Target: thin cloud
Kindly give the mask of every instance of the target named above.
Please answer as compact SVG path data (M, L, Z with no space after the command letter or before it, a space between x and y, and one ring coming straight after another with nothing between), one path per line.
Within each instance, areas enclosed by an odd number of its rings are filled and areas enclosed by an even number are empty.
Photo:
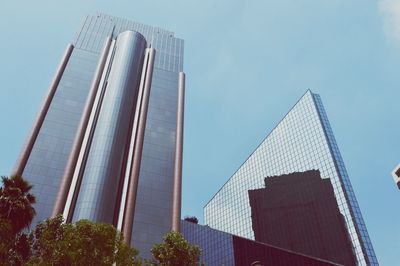
M383 16L383 20L384 30L386 35L390 41L395 43L396 45L400 45L400 0L380 0L379 6L381 13Z

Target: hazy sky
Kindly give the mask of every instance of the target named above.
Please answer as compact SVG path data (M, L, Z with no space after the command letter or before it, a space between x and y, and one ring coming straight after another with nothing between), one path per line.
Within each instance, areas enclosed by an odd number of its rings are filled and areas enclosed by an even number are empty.
M209 0L151 1L2 1L0 6L0 121L2 128L0 132L0 174L9 175L67 43L72 41L85 15L101 12L168 29L185 40L185 57L184 68L187 75L186 97L183 202L182 215L196 215L203 221L203 206L236 170L299 98L309 88L321 96L345 163L379 261L383 265L398 265L400 261L400 195L389 173L400 161L400 70L400 0L301 0L257 1Z

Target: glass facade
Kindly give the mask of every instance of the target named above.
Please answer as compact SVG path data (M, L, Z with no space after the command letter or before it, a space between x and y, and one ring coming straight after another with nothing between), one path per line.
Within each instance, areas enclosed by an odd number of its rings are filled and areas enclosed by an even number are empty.
M185 221L181 221L181 232L186 240L190 243L199 246L201 250L200 262L206 265L235 265L234 249L233 244L233 235L213 229L207 226L204 226Z
M146 125L138 189L136 199L136 203L132 236L132 242L134 247L142 247L141 255L143 255L147 252L146 256L150 256L149 252L153 244L162 241L162 236L167 232L171 230L172 222L173 173L175 149L176 114L178 91L178 77L177 73L155 68L153 75L152 86Z
M142 60L142 49L146 46L156 49L152 79L137 193L132 235L132 244L139 250L142 257L149 257L149 250L154 243L162 241L162 236L172 228L173 183L177 120L178 76L183 70L183 40L175 37L173 32L102 14L87 16L75 39L74 48L27 162L23 174L34 186L33 192L37 197L38 202L35 206L37 213L33 226L37 221L50 217L54 206L61 181L89 92L104 42L110 36L117 39L114 58L111 69L115 69L118 62L125 65L114 73L110 72L107 88L114 88L106 91L90 149L78 196L74 219L89 218L94 220L111 222L115 206L115 194L121 177L116 175L123 156L126 140L126 127L133 116L135 92L122 89L138 81L131 80L124 84L113 84L113 79L121 81L124 77L128 62L124 61L124 57ZM129 48L118 42L118 35L126 31L136 32L143 36L145 45L139 42ZM129 54L118 56L119 51ZM140 71L133 76L140 78Z
M130 132L131 118L135 108L135 104L137 97L146 43L143 37L136 32L127 31L118 35L116 44L116 48L112 67L107 80L107 85L101 107L83 176L78 198L74 213L74 221L82 219L112 223L116 204L119 182L119 178L124 167L124 156L129 146L125 144Z
M33 226L39 221L46 219L51 216L53 208L59 188L60 182L67 162L89 90L93 75L95 71L99 54L75 48L72 53L59 84L39 133L35 142L23 173L23 176L34 186L32 190L37 200L35 207L37 214L34 219L32 225Z
M248 190L263 188L265 177L306 171L314 169L319 170L322 178L330 178L340 212L344 217L348 233L352 242L353 250L359 265L378 265L377 260L345 168L320 98L317 94L307 91L291 110L256 149L244 163L205 206L204 211L206 224L213 228L254 240L254 233L252 228L251 211L248 196Z
M262 265L287 266L328 266L339 265L335 263L288 250L267 244L250 240L213 229L208 226L200 225L185 221L181 221L181 232L186 240L191 244L198 245L201 251L200 263L204 263L205 265L232 266L236 265L240 266L247 265L252 265L257 261Z

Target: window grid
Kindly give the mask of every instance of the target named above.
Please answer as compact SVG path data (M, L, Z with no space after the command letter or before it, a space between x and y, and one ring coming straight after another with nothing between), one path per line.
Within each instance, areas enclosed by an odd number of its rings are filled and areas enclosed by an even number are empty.
M220 230L251 239L255 239L252 228L251 213L247 192L248 190L262 188L264 184L262 180L266 177L316 169L320 170L322 178L330 178L333 186L339 209L345 218L346 224L359 265L377 265L376 258L364 223L339 151L319 96L308 90L306 93L245 162L204 207L205 223L211 227ZM357 216L351 214L350 208ZM362 246L366 247L364 254ZM360 233L357 234L356 225ZM350 196L348 200L345 193Z

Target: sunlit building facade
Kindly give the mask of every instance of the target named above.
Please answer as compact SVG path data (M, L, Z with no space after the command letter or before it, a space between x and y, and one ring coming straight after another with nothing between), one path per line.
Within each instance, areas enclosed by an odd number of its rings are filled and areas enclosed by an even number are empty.
M18 159L13 174L22 175L34 186L33 191L37 199L35 207L37 214L34 223L62 213L68 222L83 219L114 224L135 247L139 249L142 256L147 257L152 244L162 241L162 236L173 228L179 230L181 198L181 176L184 98L183 40L175 37L173 32L102 14L86 16L73 44L69 44L54 77L42 107Z
M254 239L254 233L252 228L251 209L249 201L248 190L264 188L264 178L270 176L277 176L297 172L303 172L314 169L319 170L322 178L330 178L338 207L345 220L346 229L350 238L353 251L359 265L378 265L374 251L344 164L337 145L320 97L308 90L233 175L204 207L205 224L213 228L250 239Z

